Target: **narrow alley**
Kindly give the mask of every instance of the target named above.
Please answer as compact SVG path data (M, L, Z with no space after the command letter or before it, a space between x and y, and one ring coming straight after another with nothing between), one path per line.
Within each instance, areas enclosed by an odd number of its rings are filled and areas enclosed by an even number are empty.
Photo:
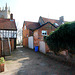
M11 56L7 56L5 57L6 63L5 68L5 72L0 73L0 75L75 75L75 69L72 67L70 67L64 64L51 59L47 56L39 52L34 52L36 51L27 48L19 47L14 51L12 52Z

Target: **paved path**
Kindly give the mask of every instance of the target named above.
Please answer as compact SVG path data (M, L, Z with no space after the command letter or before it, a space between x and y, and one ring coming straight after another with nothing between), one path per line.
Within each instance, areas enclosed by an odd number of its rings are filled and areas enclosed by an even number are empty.
M0 74L1 75L75 75L75 71L74 67L70 67L66 65L64 65L64 64L51 59L47 56L41 53L37 52L37 53L30 49L21 47L22 48L17 48L17 50L12 52L12 55L11 56L7 56L6 59L6 67L5 72L1 73Z

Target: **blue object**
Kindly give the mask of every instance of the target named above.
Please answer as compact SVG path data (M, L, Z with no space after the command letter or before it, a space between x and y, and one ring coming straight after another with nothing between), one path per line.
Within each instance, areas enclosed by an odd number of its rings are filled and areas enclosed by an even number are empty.
M39 51L38 50L38 46L35 46L35 52Z

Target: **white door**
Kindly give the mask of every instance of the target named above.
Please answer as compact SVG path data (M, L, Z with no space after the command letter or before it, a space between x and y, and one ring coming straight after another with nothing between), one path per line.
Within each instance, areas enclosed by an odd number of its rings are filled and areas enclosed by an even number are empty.
M32 49L34 48L33 45L33 36L29 36L31 37L28 37L28 47Z
M46 53L45 46L45 42L43 41L38 42L40 43L40 52L44 53L45 54Z

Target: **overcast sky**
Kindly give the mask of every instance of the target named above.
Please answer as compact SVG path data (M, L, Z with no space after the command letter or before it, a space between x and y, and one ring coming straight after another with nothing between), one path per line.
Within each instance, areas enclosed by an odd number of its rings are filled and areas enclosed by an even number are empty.
M19 25L17 26L21 28L23 25L23 23L24 19L26 21L31 21L38 22L39 16L46 17L46 18L59 19L60 16L64 16L64 20L69 21L74 21L75 19L75 0L0 0L0 7L1 7L5 6L6 2L9 8L10 6L11 13L13 13L14 19L15 19L17 24Z

